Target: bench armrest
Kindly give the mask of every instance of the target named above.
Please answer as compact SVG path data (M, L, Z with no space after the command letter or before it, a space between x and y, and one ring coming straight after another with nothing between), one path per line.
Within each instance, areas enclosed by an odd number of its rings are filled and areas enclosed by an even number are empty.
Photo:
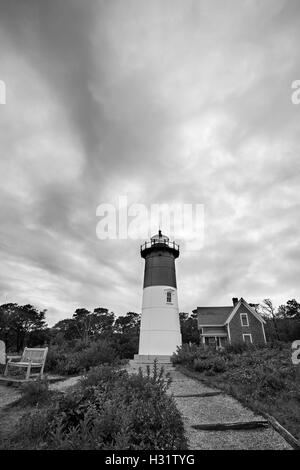
M13 361L13 359L20 359L23 357L20 355L6 355L7 359L9 362Z

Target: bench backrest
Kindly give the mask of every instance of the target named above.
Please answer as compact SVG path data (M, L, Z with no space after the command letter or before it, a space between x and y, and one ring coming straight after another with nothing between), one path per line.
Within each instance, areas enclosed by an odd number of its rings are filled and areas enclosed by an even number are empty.
M22 355L21 362L23 362L44 363L47 355L48 349L49 348L29 348L25 347L25 348Z

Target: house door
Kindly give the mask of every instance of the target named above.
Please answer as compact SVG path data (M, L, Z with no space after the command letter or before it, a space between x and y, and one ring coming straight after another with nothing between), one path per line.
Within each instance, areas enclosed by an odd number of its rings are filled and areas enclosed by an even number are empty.
M250 334L243 334L243 339L244 341L247 345L252 344L252 335Z
M217 344L217 338L215 337L205 337L205 345L210 346L216 346Z

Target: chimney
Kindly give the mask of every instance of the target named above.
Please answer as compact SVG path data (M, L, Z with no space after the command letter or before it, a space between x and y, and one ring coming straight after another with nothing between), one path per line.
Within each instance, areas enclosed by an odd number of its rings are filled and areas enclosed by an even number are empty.
M238 302L238 298L234 298L236 297L232 298L233 306L237 306L236 305Z

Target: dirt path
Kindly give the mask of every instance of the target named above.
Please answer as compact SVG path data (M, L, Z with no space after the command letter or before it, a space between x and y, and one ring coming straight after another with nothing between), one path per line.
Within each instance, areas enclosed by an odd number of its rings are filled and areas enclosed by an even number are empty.
M77 384L81 378L83 376L74 376L76 377L71 377L67 378L64 380L51 384L50 383L49 389L52 390L59 391L63 391Z
M5 441L13 430L18 421L26 411L17 407L9 407L10 403L11 404L20 398L20 389L15 386L11 386L0 384L0 448L2 445L5 449ZM50 384L49 388L52 390L63 391L70 387L74 386L80 380L81 376L72 377Z
M5 407L20 398L20 390L18 386L14 386L10 385L0 384L0 414ZM68 388L77 384L81 377L82 376L72 377L66 378L53 383L50 383L49 388L51 390L55 390L62 391Z
M198 430L192 427L196 425L222 423L222 424L233 423L265 421L263 417L254 413L249 409L243 406L240 402L216 389L211 388L196 380L188 377L171 367L166 367L172 378L172 382L169 391L174 397L178 408L183 416L184 422L189 448L193 450L271 450L292 449L290 445L284 440L282 436L271 427L262 428L262 429L217 431ZM128 370L137 370L131 366Z
M1 384L0 387L0 448L2 447L3 443L9 436L20 417L21 417L22 413L6 408L20 397L20 393L18 389L14 387Z

